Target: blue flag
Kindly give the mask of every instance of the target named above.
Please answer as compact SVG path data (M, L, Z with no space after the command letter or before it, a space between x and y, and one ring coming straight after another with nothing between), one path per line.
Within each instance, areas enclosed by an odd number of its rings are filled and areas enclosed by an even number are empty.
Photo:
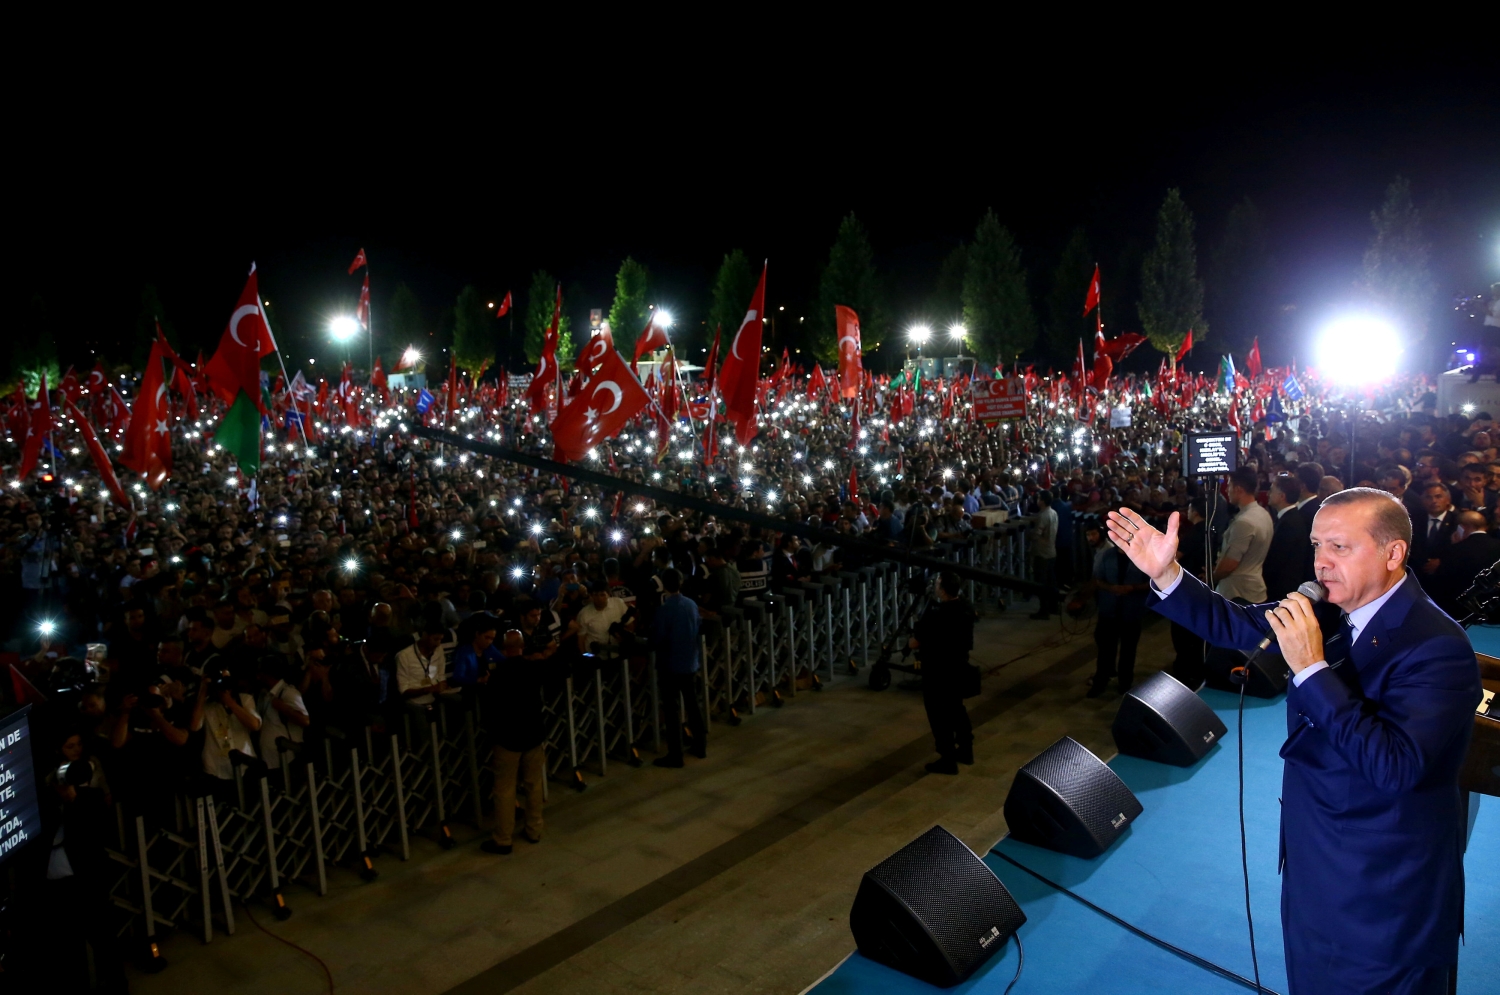
M424 388L420 392L416 405L416 411L420 414L425 414L433 404L435 399L433 394Z
M289 431L304 424L304 417L302 413L293 409L287 411L284 422L284 429Z
M1284 421L1285 417L1283 408L1279 399L1279 393L1273 390L1265 413L1264 420L1269 424Z
M1282 386L1283 390L1290 399L1299 401L1303 399L1304 395L1302 390L1295 378L1294 374L1289 373Z

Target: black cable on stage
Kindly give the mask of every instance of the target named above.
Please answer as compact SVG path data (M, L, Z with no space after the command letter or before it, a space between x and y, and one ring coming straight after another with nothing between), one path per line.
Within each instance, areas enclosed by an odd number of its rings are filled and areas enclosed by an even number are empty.
M1251 905L1244 809L1244 756L1243 715L1246 690L1249 680L1249 666L1260 653L1257 649L1248 660L1242 676L1239 695L1237 726L1238 772L1238 810L1245 903L1256 994L1264 992L1260 979Z
M1046 885L1076 901L1134 934L1174 954L1203 969L1229 980L1267 995L1281 995L1272 989L1261 986L1258 982L1245 977L1174 945L1147 932L1118 917L1062 885L1052 881L1006 854L996 849L992 849L988 852L999 857Z
M1021 975L1024 965L1024 948L1018 932L1012 935L1017 945L1019 958L1018 965L1014 976L1012 980L1007 986L1002 995L1009 995Z

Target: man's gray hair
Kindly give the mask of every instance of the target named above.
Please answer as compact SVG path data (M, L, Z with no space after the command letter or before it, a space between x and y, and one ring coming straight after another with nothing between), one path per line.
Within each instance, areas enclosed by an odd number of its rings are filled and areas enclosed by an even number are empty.
M1356 504L1366 504L1370 506L1373 514L1370 530L1371 537L1382 546L1399 539L1405 543L1409 555L1413 534L1411 517L1403 502L1387 491L1366 487L1353 487L1336 492L1323 500L1319 509Z

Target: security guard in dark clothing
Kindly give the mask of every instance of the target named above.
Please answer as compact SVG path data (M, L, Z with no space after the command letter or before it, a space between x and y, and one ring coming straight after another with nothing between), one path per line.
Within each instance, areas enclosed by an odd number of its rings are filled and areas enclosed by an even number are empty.
M916 623L909 646L920 651L924 703L940 759L925 766L932 773L957 774L957 763L973 764L973 735L969 717L963 703L966 679L971 679L969 654L973 647L973 633L976 615L972 606L960 596L960 580L952 571L942 571L935 589L935 600Z

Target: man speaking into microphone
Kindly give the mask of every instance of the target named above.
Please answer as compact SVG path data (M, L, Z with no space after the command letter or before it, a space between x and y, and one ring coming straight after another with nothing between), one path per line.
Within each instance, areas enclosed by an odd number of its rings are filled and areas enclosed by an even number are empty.
M1215 593L1175 563L1179 518L1174 512L1162 534L1129 509L1108 514L1110 539L1152 580L1151 608L1215 645L1250 651L1269 634L1294 674L1287 695L1288 737L1280 752L1284 762L1281 817L1282 925L1291 995L1385 994L1444 995L1456 982L1459 936L1462 926L1464 825L1458 780L1481 690L1477 661L1464 630L1429 600L1406 565L1412 534L1409 512L1393 495L1370 488L1349 488L1324 499L1310 528L1316 575L1335 611L1294 592L1278 603L1241 606Z

